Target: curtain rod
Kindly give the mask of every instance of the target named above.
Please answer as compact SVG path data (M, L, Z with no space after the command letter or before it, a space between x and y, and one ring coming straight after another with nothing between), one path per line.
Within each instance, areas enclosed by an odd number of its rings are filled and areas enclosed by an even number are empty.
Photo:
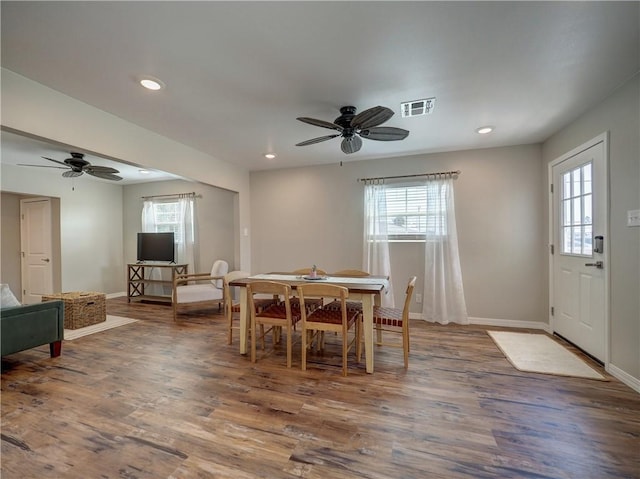
M429 176L452 176L455 178L462 173L459 169L455 171L452 171L431 173L427 173L408 175L391 176L381 177L359 178L358 181L366 182L367 181L373 181L389 179L394 179L407 178Z
M142 196L141 198L145 200L149 199L160 198L174 198L187 197L198 198L202 196L200 195L196 195L196 193L194 192L190 192L186 193L172 194L162 195Z

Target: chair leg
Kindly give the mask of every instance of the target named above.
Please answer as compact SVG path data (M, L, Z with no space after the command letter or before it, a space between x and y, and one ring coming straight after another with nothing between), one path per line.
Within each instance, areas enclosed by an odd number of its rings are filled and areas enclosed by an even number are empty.
M376 331L377 335L376 342L377 345L382 345L383 341L382 334L382 329L380 324L376 324Z
M262 350L265 350L265 335L264 324L261 323L260 326L260 330L261 344Z
M357 362L361 362L362 352L362 346L361 342L363 339L363 335L362 333L364 325L363 323L362 312L358 317L357 321L359 325L359 334L358 345L356 346L356 350Z
M290 326L287 329L287 368L291 368L292 366L292 332Z
M342 339L342 374L343 376L347 376L347 364L348 342L348 331L343 328Z
M251 322L251 332L252 330L251 339L251 362L254 363L256 362L256 341L257 343L256 324L255 317L252 313Z
M404 362L404 366L406 370L408 367L409 344L409 338L408 329L404 328L402 336L403 336L403 342Z
M232 334L233 326L233 312L231 309L228 314L228 345L232 345L233 332Z
M308 336L309 331L304 328L303 328L301 336L301 344L302 342L301 351L301 370L305 371L306 369L307 346L307 342Z
M361 319L359 316L356 320L355 329L356 327L356 354L357 362L359 363L361 359L362 347L361 340L362 342L362 326Z

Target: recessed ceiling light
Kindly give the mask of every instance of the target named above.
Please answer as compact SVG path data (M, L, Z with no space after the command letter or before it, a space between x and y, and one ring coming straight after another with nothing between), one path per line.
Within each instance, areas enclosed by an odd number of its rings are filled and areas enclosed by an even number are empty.
M139 169L139 173L145 175L152 173L149 170L143 169Z
M268 153L264 154L264 157L268 159L273 159L277 156L275 154L271 153Z
M475 131L479 134L487 134L493 131L494 128L491 126L486 126L478 128Z
M142 79L141 78L140 83L144 88L155 91L162 89L164 85L160 80L150 77L146 77Z

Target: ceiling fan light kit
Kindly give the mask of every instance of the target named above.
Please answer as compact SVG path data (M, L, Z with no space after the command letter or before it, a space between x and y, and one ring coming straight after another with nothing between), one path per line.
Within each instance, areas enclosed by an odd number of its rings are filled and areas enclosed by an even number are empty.
M71 152L71 157L66 159L62 162L48 157L41 157L45 159L63 166L37 165L21 164L18 166L23 166L64 169L68 171L62 172L62 176L66 178L72 178L80 176L85 173L98 178L114 181L121 181L122 177L115 175L120 172L116 169L109 167L91 165L88 161L84 159L84 154L75 152Z
M340 110L341 115L332 122L306 117L297 117L299 121L324 128L338 131L338 133L315 138L298 143L296 146L305 146L321 142L338 137L342 137L341 149L346 155L359 151L362 146L362 138L379 141L393 141L402 140L409 135L409 130L393 127L378 127L383 123L390 119L395 113L387 107L379 106L373 107L356 114L356 106L343 106Z

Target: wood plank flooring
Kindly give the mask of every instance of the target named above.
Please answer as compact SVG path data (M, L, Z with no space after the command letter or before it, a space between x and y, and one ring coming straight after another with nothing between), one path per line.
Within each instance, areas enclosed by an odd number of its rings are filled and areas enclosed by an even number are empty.
M339 339L329 335L325 355L311 354L307 372L300 371L300 347L294 347L294 368L287 370L284 347L254 364L238 353L238 339L227 346L225 319L215 311L188 311L174 324L169 306L126 302L126 297L107 300L108 314L138 318L142 321L63 343L62 357L52 359L46 346L2 358L1 462L2 478L127 478L305 478L312 479L353 478L559 478L640 478L640 395L614 378L607 382L524 373L513 369L483 328L413 323L409 371L404 371L401 348L377 348L373 376L351 356L348 377L341 377Z

